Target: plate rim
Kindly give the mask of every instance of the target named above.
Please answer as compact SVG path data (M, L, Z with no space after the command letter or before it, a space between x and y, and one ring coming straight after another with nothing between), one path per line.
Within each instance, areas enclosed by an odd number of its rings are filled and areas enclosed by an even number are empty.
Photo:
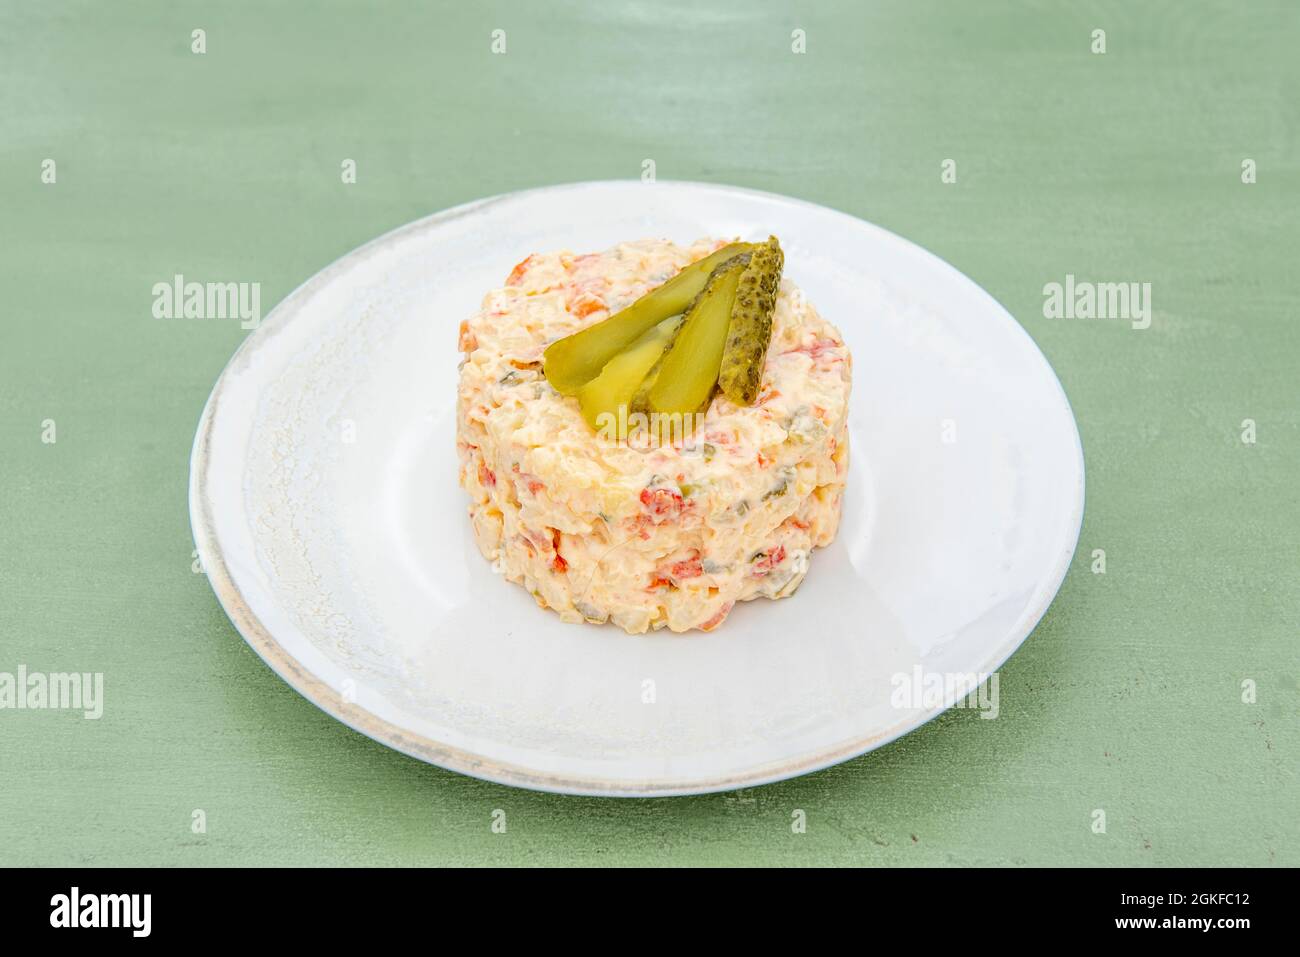
M570 776L532 769L446 745L405 729L346 699L292 656L259 619L235 583L221 551L207 486L210 475L209 451L218 408L235 367L292 318L313 294L340 273L403 235L464 216L497 203L533 194L605 186L628 186L640 181L610 179L575 181L501 193L452 206L393 228L341 255L290 291L240 344L223 367L202 410L191 451L188 495L191 529L201 566L222 608L242 638L285 683L326 714L382 745L443 769L498 784L549 793L611 797L667 797L714 793L773 783L822 770L880 748L928 723L956 703L952 699L908 716L886 730L842 742L808 755L757 765L742 772L692 780L648 778L638 782L611 778ZM1050 375L1072 427L1075 450L1076 489L1069 520L1068 547L1061 548L1037 603L1022 613L1005 652L985 673L996 673L1033 633L1058 594L1077 550L1085 508L1085 459L1078 423L1058 373L1026 328L985 288L939 255L875 223L819 203L748 187L688 180L660 180L653 184L699 188L804 207L850 219L924 255L955 273L978 294L988 299L1036 354Z

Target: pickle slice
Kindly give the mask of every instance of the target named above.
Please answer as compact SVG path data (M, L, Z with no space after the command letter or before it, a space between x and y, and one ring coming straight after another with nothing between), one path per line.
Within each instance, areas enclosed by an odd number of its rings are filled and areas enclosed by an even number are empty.
M772 323L783 265L783 253L776 237L771 236L767 242L757 247L750 257L748 265L740 275L725 348L722 356L718 380L720 390L737 405L751 406L759 393L766 354L771 337Z
M749 261L749 255L743 255L716 268L706 286L687 311L684 324L649 390L648 402L651 413L676 415L694 413L706 410L717 381L738 282Z
M581 388L577 393L582 416L595 431L609 430L611 439L623 441L631 399L651 368L657 365L666 348L670 345L683 321L682 316L675 316L658 324L608 361L600 374ZM613 418L601 418L607 414ZM617 427L619 434L613 434Z
M651 410L649 398L650 392L658 378L660 372L666 359L671 352L678 338L675 334L668 342L654 364L646 374L634 393L630 402L630 411L636 413L649 414ZM689 313L691 307L689 304L685 313ZM684 324L685 312L682 317Z
M616 314L588 328L550 344L543 355L544 374L552 386L562 394L572 395L598 375L609 360L632 342L669 317L682 313L703 289L715 267L753 248L753 244L735 242L682 269L679 273Z
M667 345L635 391L629 405L631 412L646 414L650 413L649 394L657 379L662 366L676 339L676 336Z

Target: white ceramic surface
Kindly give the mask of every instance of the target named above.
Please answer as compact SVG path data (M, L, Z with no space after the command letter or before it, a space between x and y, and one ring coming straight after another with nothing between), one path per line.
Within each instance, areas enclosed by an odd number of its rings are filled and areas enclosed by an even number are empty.
M288 683L328 712L381 742L444 767L508 784L565 792L622 795L681 794L748 786L815 770L870 750L916 727L952 703L890 702L898 674L992 673L1024 640L1054 597L1075 549L1083 508L1083 460L1073 415L1051 367L1015 320L973 282L921 248L849 215L774 195L706 184L601 182L531 190L457 207L385 235L331 265L288 297L248 338L222 375L203 413L192 458L190 500L196 544L218 598L244 637ZM815 553L807 579L792 599L744 603L712 634L628 636L611 626L568 625L491 571L472 542L454 447L457 324L531 251L594 251L631 238L765 237L780 236L789 275L848 341L854 355L850 474L842 525L835 545Z

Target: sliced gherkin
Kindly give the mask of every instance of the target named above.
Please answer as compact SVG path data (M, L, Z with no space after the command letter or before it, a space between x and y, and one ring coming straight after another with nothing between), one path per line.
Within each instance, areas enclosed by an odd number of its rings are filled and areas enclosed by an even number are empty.
M652 410L650 403L650 393L658 379L661 370L674 345L678 341L678 337L674 336L659 357L658 360L646 375L633 397L630 408L634 412L649 414ZM688 315L696 303L700 302L708 290L708 282L688 307L685 314ZM709 282L719 275L722 265L718 265L709 276ZM726 264L736 263L740 257L733 257ZM741 253L741 257L747 257L749 253Z
M687 311L684 324L666 357L649 391L648 403L651 413L668 414L692 414L706 409L716 385L739 279L748 264L749 255L742 255L716 268L706 286Z
M629 407L631 412L645 414L650 412L649 399L649 393L657 379L664 359L671 348L672 343L670 342L665 352L661 354L655 364L643 379L630 400Z
M598 375L609 360L632 342L669 317L682 313L702 290L715 267L753 248L753 244L735 242L682 269L679 273L616 314L579 332L552 343L543 354L544 374L552 386L562 394L572 395Z
M591 427L597 431L609 430L611 438L622 438L632 397L649 370L656 365L682 324L683 316L674 316L653 327L607 362L600 374L583 386L577 394L582 415Z
M759 393L766 354L772 333L772 323L784 260L783 253L776 237L771 236L768 241L755 249L739 279L725 348L722 357L718 381L719 387L726 396L738 405L752 405Z
M651 411L649 400L650 392L658 378L659 373L667 356L671 353L674 343L678 340L676 335L668 343L633 394L630 404L630 412L647 414Z

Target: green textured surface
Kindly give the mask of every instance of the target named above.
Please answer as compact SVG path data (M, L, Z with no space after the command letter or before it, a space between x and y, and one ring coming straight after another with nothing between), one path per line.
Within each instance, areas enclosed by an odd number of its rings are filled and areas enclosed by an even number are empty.
M435 863L1299 864L1296 821L1300 618L1300 272L1299 7L1293 3L951 3L539 4L23 4L0 1L0 480L0 669L104 671L108 704L99 722L61 711L0 711L0 864ZM640 176L642 159L655 158L660 178L726 182L794 195L854 213L921 243L977 280L1018 317L1058 370L1079 421L1088 463L1088 503L1078 557L1047 618L1002 671L999 719L954 711L884 749L813 776L727 795L636 802L538 795L470 780L395 754L338 724L286 687L240 640L192 563L186 492L191 437L211 385L245 333L236 322L159 322L150 316L152 284L175 275L262 282L263 311L330 260L396 225L472 198L554 182ZM1042 286L1065 277L1153 283L1154 324L1044 319ZM358 183L340 184L342 158L358 160ZM1107 30L1107 54L1088 52L1094 27ZM207 29L207 54L189 52L194 27ZM507 31L508 54L490 54L494 28ZM943 159L957 160L958 183L939 182ZM1241 184L1242 159L1258 162L1258 183ZM1092 549L1106 549L1107 574L1090 573ZM57 184L40 183L44 158L57 160ZM791 834L792 810L807 811L807 834ZM792 29L807 31L807 53L790 52ZM207 834L191 833L193 809L207 812ZM490 831L493 809L507 811L506 834ZM57 443L41 443L44 419L57 421ZM1257 422L1257 443L1240 440L1245 418ZM1246 678L1257 682L1257 703L1240 700ZM1107 812L1106 834L1090 829L1096 808Z

